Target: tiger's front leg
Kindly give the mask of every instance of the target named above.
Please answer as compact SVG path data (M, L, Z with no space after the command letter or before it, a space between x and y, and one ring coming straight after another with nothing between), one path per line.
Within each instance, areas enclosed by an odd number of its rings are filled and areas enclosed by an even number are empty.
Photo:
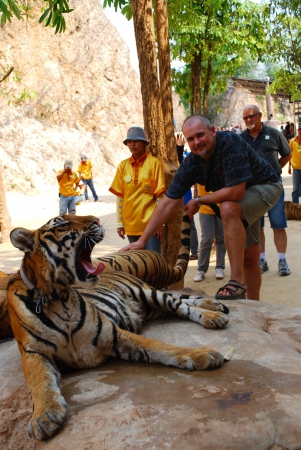
M37 353L28 353L22 350L23 365L23 369L26 381L32 396L34 407L34 411L29 423L28 432L30 436L40 440L45 440L57 434L64 422L66 415L66 411L67 405L59 387L60 373L45 356Z
M184 369L191 370L197 369L204 370L216 368L222 365L224 361L224 357L215 350L207 347L197 348L188 348L178 347L171 345L126 331L116 327L116 331L117 337L114 349L115 351L115 356L125 360L153 363L160 363L169 366L173 366Z
M184 318L191 320L200 324L206 328L223 328L229 321L229 320L226 314L229 312L228 308L215 300L203 299L191 296L191 300L187 295L175 295L155 290L151 288L151 290L146 297L148 304L154 308L164 311L170 311ZM191 303L204 308L209 307L210 310L202 309L197 309L190 306ZM147 316L142 319L148 320Z

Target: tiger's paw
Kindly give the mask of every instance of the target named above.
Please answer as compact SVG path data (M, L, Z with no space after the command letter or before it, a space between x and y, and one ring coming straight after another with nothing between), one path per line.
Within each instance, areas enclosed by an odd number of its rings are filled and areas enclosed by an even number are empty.
M200 307L213 311L219 311L224 313L228 315L229 311L228 307L214 299L206 299L201 297L193 296L189 296L189 298L183 298L182 301L187 304L193 306Z
M57 434L63 425L66 416L67 404L61 395L58 400L54 400L40 413L36 414L34 413L29 423L28 428L28 433L30 437L40 440L46 440Z
M222 312L202 311L199 322L205 328L209 328L214 329L219 328L223 328L228 324L229 320L228 316Z
M187 365L185 368L189 370L195 370L193 369L201 370L205 370L214 369L219 367L223 365L224 360L224 356L220 354L220 353L213 349L207 348L203 348L199 349L190 349L190 357L187 361Z

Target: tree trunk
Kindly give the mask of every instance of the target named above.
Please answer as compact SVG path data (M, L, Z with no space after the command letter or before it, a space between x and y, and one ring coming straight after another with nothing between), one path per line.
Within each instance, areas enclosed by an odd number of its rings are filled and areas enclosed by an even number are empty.
M7 207L5 193L3 178L2 173L2 166L0 162L0 243L3 242L9 242L9 236L11 229L11 221L9 213Z
M191 64L191 68L192 82L193 90L194 108L195 114L201 114L201 52L199 52L194 54L194 56L193 60Z
M171 90L170 62L168 36L168 26L166 6L166 1L157 0L157 17L162 28L159 33L160 45L158 41L160 60L160 88L158 77L154 25L151 0L132 0L132 9L140 75L141 88L143 107L144 127L150 143L148 150L151 154L160 158L164 168L166 187L169 186L177 168L177 160L175 144ZM167 222L165 239L162 248L162 253L170 264L174 265L177 258L180 241L181 220L183 209L179 207ZM164 18L159 17L162 13Z
M212 73L212 58L209 58L208 60L206 78L204 84L203 103L203 108L204 114L207 118L209 116L208 101L209 90L211 81Z

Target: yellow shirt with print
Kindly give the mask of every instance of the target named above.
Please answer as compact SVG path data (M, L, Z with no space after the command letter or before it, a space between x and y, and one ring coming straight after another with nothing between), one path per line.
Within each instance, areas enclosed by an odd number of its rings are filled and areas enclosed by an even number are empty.
M291 166L295 169L301 169L301 146L298 142L297 137L292 139L291 139L289 144L292 151L292 156L290 160L290 162Z
M122 223L124 227L126 235L138 236L142 234L156 207L156 200L166 192L163 168L159 159L151 155L145 154L136 161L133 156L121 162L118 167L116 174L109 190L111 192L122 199Z
M90 161L88 159L85 163L81 162L78 167L78 172L82 174L81 175L82 179L87 180L93 179L92 178L92 165Z
M200 208L199 207L199 212L203 214L209 214L213 215L215 214L211 207L210 206L206 204L202 204ZM206 191L204 186L198 184L197 186L198 190L198 194L199 196L203 196L208 194L211 193ZM201 198L200 201L201 203Z
M76 173L77 172L71 171L71 174L65 173L64 174L61 180L58 182L59 186L59 190L60 194L64 196L69 197L76 195L75 183L76 184L78 184L80 180ZM60 170L57 174L57 176L61 174L64 170Z

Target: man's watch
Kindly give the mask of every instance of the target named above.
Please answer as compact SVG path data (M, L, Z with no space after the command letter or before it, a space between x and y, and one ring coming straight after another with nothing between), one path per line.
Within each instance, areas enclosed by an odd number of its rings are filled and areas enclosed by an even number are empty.
M203 205L202 204L199 199L202 197L199 196L195 198L197 204L199 208Z

